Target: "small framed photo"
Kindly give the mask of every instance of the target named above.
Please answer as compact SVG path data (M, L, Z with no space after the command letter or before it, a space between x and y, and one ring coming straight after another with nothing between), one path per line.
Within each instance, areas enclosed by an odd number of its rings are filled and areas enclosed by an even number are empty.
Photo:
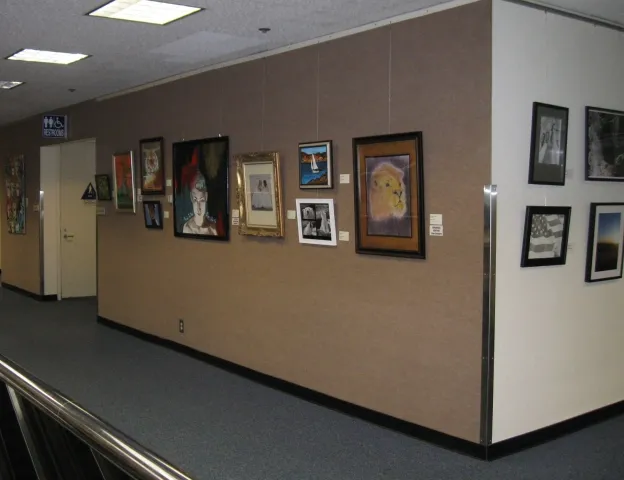
M564 186L565 180L567 145L568 117L569 108L535 102L533 106L530 165L529 170L529 184L555 185Z
M423 141L421 132L412 132L353 139L355 212L356 226L356 253L418 258L425 259L424 181L423 176Z
M236 155L239 213L239 234L244 235L271 237L284 237L284 228L281 198L281 187L279 153L275 152L254 152Z
M624 232L624 203L592 203L591 207L588 234L588 244L585 282L594 282L622 278L622 268Z
M136 205L135 178L133 158L133 151L118 153L113 155L113 171L114 183L115 205L117 211L121 212L136 213Z
M140 161L141 189L142 195L165 195L165 180L164 151L164 140L161 136L157 138L140 140Z
M163 223L162 206L160 201L144 201L143 204L145 227L149 229L163 229Z
M299 185L301 189L329 189L333 188L333 169L332 146L332 140L326 141L299 144Z
M566 261L569 227L571 215L571 207L564 207L528 206L526 212L521 267L536 267L543 266L564 265Z
M105 174L95 174L95 184L97 199L100 201L111 201L112 198L109 175Z
M586 107L586 170L585 179L593 181L601 181L624 182L624 112L593 107Z
M300 243L327 246L337 246L337 237L333 199L296 199L299 239Z

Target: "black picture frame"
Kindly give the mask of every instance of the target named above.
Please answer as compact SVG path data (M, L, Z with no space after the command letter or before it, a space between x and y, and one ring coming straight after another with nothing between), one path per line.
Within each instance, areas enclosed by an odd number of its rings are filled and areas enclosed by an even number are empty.
M622 278L624 256L623 252L624 240L624 203L591 203L590 208L586 261L585 282L591 283L618 279ZM617 218L606 218L610 214L615 214ZM617 221L618 228L615 232L613 225ZM616 240L615 246L610 240Z
M143 203L143 215L145 227L148 229L154 229L163 230L163 214L162 205L160 201L149 200L145 200Z
M563 186L565 185L569 109L566 107L537 102L534 102L532 116L531 147L528 184Z
M97 197L97 201L113 201L112 194L111 185L109 175L105 174L95 174L95 185Z
M298 150L299 182L299 188L303 190L314 189L334 189L334 174L333 151L333 144L332 140L323 140L325 141L304 142L298 144ZM304 164L309 163L305 160L306 154L306 149L321 149L325 150L325 159L326 165L324 171L320 172L321 178L316 178L308 182L304 181L308 172L304 171Z
M229 137L224 136L177 142L172 145L173 189L173 201L174 237L216 241L229 241L230 237L229 164ZM191 185L201 185L201 189L205 194L202 199L204 214L197 215L194 210ZM189 221L195 217L201 219L202 224L198 226Z
M624 182L624 112L615 110L587 106L585 110L585 181Z
M533 267L565 265L567 254L569 229L571 218L571 207L565 206L527 206L525 217L521 263L521 267ZM544 233L538 237L534 238L533 233L539 234ZM560 255L556 255L558 249Z
M392 134L353 138L355 224L356 236L356 253L422 259L426 259L425 214L423 136L422 132L407 132ZM380 168L388 170L388 180L404 187L401 191L401 211L388 212L383 209L388 207L388 203L383 201L383 187L393 188L386 182L374 183L382 178L377 175ZM372 186L380 185L376 202L373 191L369 186L369 179ZM383 163L389 163L389 167L383 167ZM387 224L392 224L392 228L387 229ZM395 176L398 169L400 176ZM374 205L381 205L380 210ZM381 171L381 176L387 172ZM391 234L390 229L396 230ZM395 163L400 160L400 164Z
M139 143L139 161L140 167L139 171L140 177L141 195L146 196L165 195L166 191L165 160L164 137L154 137L156 138L142 139ZM157 173L148 182L146 174L154 172L147 172L146 159L146 150L150 145L153 149L156 145L160 153L158 160L159 166Z

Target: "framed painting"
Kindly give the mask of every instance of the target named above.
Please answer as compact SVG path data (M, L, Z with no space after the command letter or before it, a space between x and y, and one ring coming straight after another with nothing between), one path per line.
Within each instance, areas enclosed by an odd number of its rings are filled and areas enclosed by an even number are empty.
M592 203L590 213L585 282L594 282L622 278L622 254L624 238L624 203Z
M136 204L135 179L133 157L133 151L118 153L113 155L113 168L115 204L116 210L121 212L136 213Z
M163 229L163 223L162 206L160 201L143 201L143 211L144 217L145 227L149 229Z
M25 168L23 154L10 158L5 166L5 177L6 199L5 204L8 233L13 234L26 234L26 215L25 192L25 183L24 172Z
M561 186L565 185L566 158L567 154L568 108L536 102L533 105L530 164L529 169L529 184L557 185Z
M164 140L161 136L157 138L140 140L140 161L141 189L142 195L165 195L165 176L164 153Z
M620 182L624 181L624 112L590 107L586 107L586 130L585 134L586 144L586 166L585 179L595 181L605 181Z
M355 211L356 217L356 253L408 257L425 259L425 240L423 158L422 132L417 132L405 133L353 139Z
M229 137L218 137L173 143L173 181L174 187L173 200L174 222L174 235L180 237L211 240L229 241L229 188L228 184L229 174Z
M337 246L337 237L333 199L317 199L296 199L299 240L300 243L327 246Z
M236 155L238 191L237 193L239 206L239 234L246 235L284 237L284 229L281 196L281 187L279 153L275 152L259 152Z
M333 188L333 169L332 146L332 141L325 141L299 144L299 185L301 189L329 189Z
M95 174L95 184L97 199L101 201L111 201L112 197L109 176L106 174Z
M543 266L564 265L566 261L569 228L571 213L571 207L528 206L526 210L523 245L522 250L521 267L536 267Z

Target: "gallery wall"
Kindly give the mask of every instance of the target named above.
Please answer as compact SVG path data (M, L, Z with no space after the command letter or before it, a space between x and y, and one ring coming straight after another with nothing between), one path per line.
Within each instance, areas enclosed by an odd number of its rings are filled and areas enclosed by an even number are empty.
M588 284L584 281L590 202L624 202L622 183L584 181L584 128L585 106L624 110L624 97L622 93L624 35L608 29L498 0L494 0L493 16L492 179L498 187L496 318L493 440L498 441L532 431L624 399L624 378L621 367L624 362L624 322L624 280ZM527 185L533 101L569 107L567 168L568 176L563 187ZM567 265L535 268L519 268L526 205L572 206Z
M490 183L491 129L491 2L482 1L321 44L214 71L101 102L85 104L69 110L72 139L97 137L97 172L112 174L111 157L114 152L138 148L139 139L164 135L168 178L171 171L171 144L179 140L229 135L231 154L273 149L281 154L284 209L294 209L296 197L334 198L338 229L351 233L351 240L332 248L299 245L296 221L286 220L285 239L242 238L233 226L229 243L174 238L171 218L165 221L164 231L146 230L141 215L116 214L111 202L102 202L107 214L98 218L99 316L174 341L248 367L381 412L475 442L479 441L481 348L483 227L483 185ZM423 134L426 219L431 212L444 215L444 237L427 237L426 261L355 254L353 184L338 184L332 191L301 191L298 187L297 144L304 141L333 139L336 174L353 174L352 137L421 130ZM4 254L22 250L32 256L22 274L11 263L6 281L34 291L38 284L37 238L10 239ZM15 143L6 135L10 151L27 153L29 196L39 181L32 167L38 157L38 119L16 128L25 140ZM236 206L234 165L231 161L230 206ZM185 320L185 334L178 333L179 318ZM160 197L168 212L172 210L165 197Z

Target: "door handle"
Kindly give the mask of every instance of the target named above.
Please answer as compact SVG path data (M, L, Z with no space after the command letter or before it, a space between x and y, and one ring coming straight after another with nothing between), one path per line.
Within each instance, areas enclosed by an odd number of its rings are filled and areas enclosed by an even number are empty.
M67 240L72 239L74 238L74 234L69 234L65 233L63 237Z

